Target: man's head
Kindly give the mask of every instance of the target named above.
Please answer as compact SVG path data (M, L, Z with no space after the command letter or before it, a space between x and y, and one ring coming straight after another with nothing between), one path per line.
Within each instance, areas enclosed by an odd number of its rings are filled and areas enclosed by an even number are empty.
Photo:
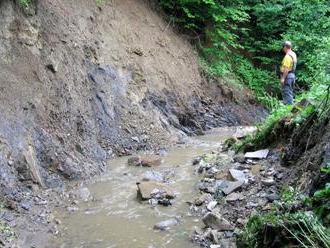
M291 51L292 45L293 44L289 41L284 41L282 45L282 49L284 53L287 53L290 49Z

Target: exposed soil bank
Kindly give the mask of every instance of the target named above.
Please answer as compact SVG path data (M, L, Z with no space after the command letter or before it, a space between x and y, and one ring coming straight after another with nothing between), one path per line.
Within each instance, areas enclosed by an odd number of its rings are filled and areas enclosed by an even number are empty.
M156 150L180 142L187 135L199 134L212 127L253 123L263 113L263 109L253 104L254 100L245 89L231 89L222 82L210 82L202 77L199 68L197 54L189 43L173 32L162 19L152 9L148 2L140 0L114 0L101 7L96 6L95 0L51 1L37 1L27 10L23 11L12 0L3 0L0 4L0 180L1 197L7 207L31 217L31 207L40 201L35 197L48 193L38 188L61 188L65 179L80 179L99 173L104 170L105 161L114 156L129 154L137 150ZM42 215L42 223L48 223L46 215ZM39 216L38 210L34 215Z

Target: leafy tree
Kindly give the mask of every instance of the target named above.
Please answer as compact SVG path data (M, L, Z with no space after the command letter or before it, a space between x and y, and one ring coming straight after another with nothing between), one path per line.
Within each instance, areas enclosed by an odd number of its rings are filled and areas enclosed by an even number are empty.
M274 72L274 66L282 60L281 47L282 40L291 40L299 57L298 72L298 83L302 88L307 89L314 83L323 83L329 80L330 38L330 0L245 0L158 0L159 4L175 23L183 30L198 38L203 64L209 73L218 76L223 76L227 74L234 74L255 92L259 100L270 106L274 106L274 97L279 96L279 83Z

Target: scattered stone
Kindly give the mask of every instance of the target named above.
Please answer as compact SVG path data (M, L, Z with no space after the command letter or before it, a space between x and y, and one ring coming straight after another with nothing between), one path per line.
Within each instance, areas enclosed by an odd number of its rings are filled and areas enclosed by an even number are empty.
M245 183L242 181L237 181L233 182L227 181L223 181L218 184L217 183L218 189L219 189L226 195L228 195L233 192L240 188Z
M274 168L270 168L266 171L265 175L270 177L271 176L275 175L276 172Z
M51 64L47 64L46 67L46 68L52 72L52 73L56 73L58 70L58 64L55 65L54 63L49 63Z
M246 208L250 209L258 207L258 203L253 202L249 202L246 204Z
M204 234L203 233L202 229L196 226L194 226L194 230L195 234L200 235Z
M29 170L32 181L38 184L42 187L44 187L44 183L41 175L39 169L38 161L36 157L36 153L34 147L31 145L29 145L27 150L23 153Z
M271 186L275 184L275 182L274 178L270 177L270 178L261 179L262 184L264 184L266 186Z
M280 196L276 194L270 194L266 196L266 197L269 202L272 202L280 199Z
M138 166L151 167L155 167L161 165L161 159L159 156L151 155L147 155L149 156L144 156L132 157L128 159L128 165L131 166Z
M209 194L204 194L194 200L194 205L199 206L203 205L205 202L210 200L211 198L212 200L212 196Z
M192 165L197 165L201 162L202 158L200 157L196 157L198 158L194 158L192 162Z
M140 142L139 138L135 136L136 137L132 137L131 140L136 142L139 143Z
M23 209L29 211L31 208L31 202L29 202L25 201L27 202L22 202L20 205Z
M162 157L166 156L168 153L168 151L164 148L159 149L156 153L156 155L158 155Z
M208 170L206 175L210 177L213 177L219 173L219 170L215 167L213 167Z
M244 219L240 218L237 219L237 224L239 224L239 225L243 226L248 222Z
M215 179L220 180L224 180L228 179L228 178L229 171L227 170L223 170L225 171L221 171L215 174L214 177Z
M235 162L241 163L245 163L245 158L244 154L240 153L236 155L235 155L233 159L234 159Z
M138 191L138 198L140 198L143 200L148 200L152 198L157 198L161 199L162 198L173 199L175 196L173 189L163 183L148 181L149 182L145 182L137 183Z
M236 243L236 242L230 239L226 240L227 239L224 239L220 241L220 247L223 248L237 248Z
M89 201L91 198L91 194L88 188L86 187L82 187L78 189L74 192L75 197L76 197L85 202Z
M62 223L60 219L54 219L54 221L57 225L61 225Z
M209 228L215 229L221 231L234 230L234 228L230 223L230 222L222 217L219 213L213 212L209 212L204 216L202 220L206 227L211 227Z
M175 218L167 220L157 223L154 227L155 230L159 230L164 231L170 229L170 228L179 224L179 220Z
M265 150L260 150L253 152L248 152L245 154L245 158L261 159L263 159L267 158L269 151L268 149L263 149Z
M230 231L225 231L224 234L225 237L228 238L232 238L234 234L234 232Z
M275 177L280 180L283 178L284 174L282 173L278 173L274 175L276 176Z
M239 170L233 169L229 169L229 175L232 180L237 181L243 181L243 183L246 179L244 172Z
M164 206L168 207L166 206L171 206L172 205L172 201L170 199L164 198L163 199L159 199L157 203L160 205Z
M234 202L242 199L242 195L238 193L232 193L226 197L226 202Z
M215 194L216 192L216 188L214 187L210 187L212 186L205 188L204 192L206 193Z
M149 204L154 207L158 204L158 200L156 199L152 198L148 200Z
M219 235L217 230L211 230L210 234L210 238L213 243L218 244L219 242Z
M0 218L8 222L12 222L15 218L13 214L9 212L6 212L2 213Z
M258 199L258 203L257 201L258 206L262 206L261 207L265 206L268 202L268 200L264 198L262 198Z
M74 206L71 206L67 207L67 210L70 212L75 212L79 210L79 208Z
M210 248L221 248L221 245L210 245Z
M127 163L128 163L129 166L141 166L141 158L139 157L133 157L129 158Z
M143 174L143 178L142 181L149 181L164 182L165 180L164 175L163 177L162 173L151 170L152 171L147 171Z
M248 126L246 127L238 127L236 131L233 135L233 137L237 139L241 139L245 137L247 135L256 131L257 129L257 128L252 126Z
M269 204L265 205L262 209L263 211L267 211L272 210L272 205Z
M256 164L257 164L257 162L251 159L247 159L246 162L248 164L253 164L251 165Z
M203 182L210 183L212 183L216 180L212 178L207 178L207 177L203 179Z
M257 165L253 165L251 168L251 171L252 175L258 175L260 172L262 168L263 167L259 164L255 164Z
M134 48L130 50L132 51L131 52L139 56L143 56L143 54L144 54L142 49L140 48Z
M217 203L217 201L212 201L208 203L207 208L210 212L211 211L216 207Z

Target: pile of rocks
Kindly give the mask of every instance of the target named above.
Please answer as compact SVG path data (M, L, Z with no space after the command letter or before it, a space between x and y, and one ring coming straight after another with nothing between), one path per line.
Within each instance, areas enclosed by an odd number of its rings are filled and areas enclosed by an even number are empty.
M150 205L154 206L158 204L164 206L168 206L172 205L172 201L175 197L175 193L173 189L168 185L168 180L170 176L168 172L161 173L161 172L154 170L147 170L143 175L141 182L137 182L137 198L142 201L148 201ZM156 155L145 155L143 156L138 156L132 157L128 159L128 165L131 166L156 167L160 166L162 162L161 157Z
M231 151L213 154L211 160L209 155L194 160L192 165L196 166L196 172L200 173L202 177L197 186L199 190L200 195L190 202L190 214L201 217L205 227L202 229L197 228L192 236L193 241L200 244L204 247L236 247L236 237L240 230L247 222L247 218L257 210L263 211L270 209L270 203L280 198L278 192L281 185L281 180L285 172L285 168L281 167L277 153L273 152L270 156L270 150L262 150L250 153L234 155Z

